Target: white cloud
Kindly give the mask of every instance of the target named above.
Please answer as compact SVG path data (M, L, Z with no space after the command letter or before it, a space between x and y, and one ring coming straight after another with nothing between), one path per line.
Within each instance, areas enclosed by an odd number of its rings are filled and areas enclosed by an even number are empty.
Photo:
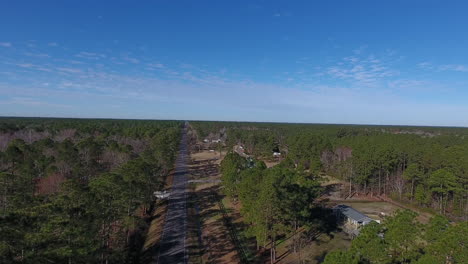
M34 70L49 72L50 72L54 71L49 67L47 67L35 64L29 63L19 63L15 65L22 68L24 68Z
M464 72L468 72L468 66L465 65L461 65L451 64L449 65L443 65L439 66L439 70L444 71L449 71Z
M28 52L24 53L24 55L32 57L43 58L50 58L51 56L47 54L43 53L33 53Z
M434 68L432 63L428 62L420 62L422 63L418 63L417 65L419 68L427 70L432 69Z
M165 71L166 68L165 65L164 65L160 63L150 63L146 64L146 65L145 69L151 71L161 71L161 70Z
M16 76L26 83L20 87L12 87L5 78L12 79L16 77L4 77L0 84L0 96L13 98L7 102L3 101L4 109L13 109L13 105L50 106L55 102L75 102L83 107L81 111L87 111L88 106L121 105L122 112L112 112L115 117L140 113L147 107L149 113L180 113L176 117L182 119L187 118L184 114L200 118L223 119L306 122L366 123L410 124L416 121L420 124L432 124L430 115L437 115L441 118L437 120L458 125L466 120L458 112L446 119L442 118L453 110L466 111L466 107L445 104L422 103L415 97L408 97L408 90L426 89L432 84L423 80L402 78L395 80L399 73L392 68L393 62L387 57L375 57L356 52L328 66L317 67L311 59L305 57L299 59L297 63L310 65L310 72L303 64L276 78L283 80L282 84L272 84L253 80L248 77L239 77L235 72L223 70L207 70L202 67L178 62L173 66L162 64L157 59L141 57L127 53L113 54L108 51L108 55L84 51L75 55L77 60L42 58L30 58L32 63L20 61L14 65L24 70L16 69ZM449 65L444 70L464 70L463 65ZM329 77L346 81L346 84L329 84ZM130 65L125 72L116 63L132 63L140 65ZM28 72L36 71L34 75L24 74L26 68ZM429 67L430 63L422 64L418 67ZM439 107L437 114L431 107ZM53 99L42 99L45 94ZM373 89L355 89L361 87L370 87Z
M346 80L351 82L359 86L375 86L380 84L380 82L384 80L388 77L392 77L398 75L398 74L395 70L391 70L388 65L381 60L376 58L373 56L362 57L356 56L349 56L344 58L334 66L328 67L326 73L330 76L334 78Z
M8 99L0 101L0 105L20 105L24 106L41 107L45 106L50 107L67 108L71 107L69 105L61 104L57 104L48 102L31 97L12 97Z
M68 73L82 73L82 70L74 68L59 67L55 69L59 70L57 71Z
M12 47L12 43L8 42L0 42L0 46L3 47Z
M141 60L128 56L124 56L121 58L125 61L130 62L134 64L138 64L140 61Z
M101 59L106 58L106 55L104 54L90 52L82 51L75 55L77 57L86 59L97 60Z
M468 72L468 65L456 64L452 64L434 65L433 63L429 62L422 62L416 65L418 66L418 67L425 70L429 70L446 71L464 72Z

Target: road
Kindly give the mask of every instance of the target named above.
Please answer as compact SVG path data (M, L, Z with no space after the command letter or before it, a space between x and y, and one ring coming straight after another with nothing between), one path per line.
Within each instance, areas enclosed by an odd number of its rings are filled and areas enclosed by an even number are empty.
M188 254L186 246L187 222L187 210L186 206L187 196L187 187L189 155L186 129L184 129L175 166L175 170L173 178L173 183L170 192L171 194L169 198L167 211L161 239L159 252L157 256L155 256L153 263L159 264L188 263Z

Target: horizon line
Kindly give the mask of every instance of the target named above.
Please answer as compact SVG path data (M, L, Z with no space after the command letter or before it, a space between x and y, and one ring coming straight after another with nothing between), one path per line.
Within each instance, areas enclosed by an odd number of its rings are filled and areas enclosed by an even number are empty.
M160 118L162 119L150 118L126 118L104 117L81 117L59 116L4 116L0 115L0 119L7 118L31 118L44 119L48 118L53 119L65 119L100 120L128 120L151 121L178 121L185 122L183 121L206 122L217 122L250 123L280 124L314 125L345 126L359 126L392 127L411 127L434 128L459 128L468 129L468 126L455 126L433 125L413 125L391 124L386 124L352 123L327 123L299 122L277 121L256 121L234 120L221 120L199 119L168 119Z

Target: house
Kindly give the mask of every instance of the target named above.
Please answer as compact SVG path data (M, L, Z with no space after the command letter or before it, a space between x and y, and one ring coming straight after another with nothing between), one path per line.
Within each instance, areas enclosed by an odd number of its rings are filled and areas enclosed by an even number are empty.
M239 145L235 145L233 148L233 151L237 153L239 155L245 158L249 158L249 155L246 154L244 149L243 147Z
M333 211L335 215L336 215L339 222L343 221L346 227L352 231L352 233L357 234L359 233L358 230L361 227L368 224L374 220L358 211L351 207L346 205L338 205L334 207L333 206Z

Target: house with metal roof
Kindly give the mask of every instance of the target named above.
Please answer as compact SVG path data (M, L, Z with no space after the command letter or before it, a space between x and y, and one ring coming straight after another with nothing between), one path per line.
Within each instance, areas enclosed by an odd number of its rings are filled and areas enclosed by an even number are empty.
M339 221L340 220L345 220L346 223L352 225L356 229L367 224L368 224L374 220L358 211L351 207L346 205L338 205L334 207L333 206L333 210Z

